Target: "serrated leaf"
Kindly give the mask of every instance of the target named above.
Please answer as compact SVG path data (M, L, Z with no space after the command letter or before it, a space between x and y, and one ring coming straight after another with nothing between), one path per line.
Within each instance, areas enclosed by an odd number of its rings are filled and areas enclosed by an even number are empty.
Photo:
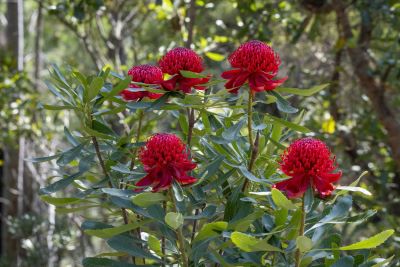
M165 221L171 228L175 230L179 228L183 223L184 222L183 215L180 213L172 212L168 212L165 216Z
M279 207L289 210L293 210L297 208L289 199L287 199L285 195L280 191L274 188L272 188L271 192L271 196L275 204Z
M50 105L44 104L42 105L44 109L51 110L65 110L76 109L76 107L67 105L62 106L54 105Z
M135 244L135 242L133 238L126 235L117 235L108 240L107 243L110 247L118 251L127 253L132 256L144 258L147 258L155 260L159 263L160 259L151 254L147 251Z
M62 206L66 205L73 204L83 201L82 199L78 198L67 197L65 198L60 198L52 197L48 195L41 195L40 197L42 201L47 202L45 203L51 204L55 206Z
M228 223L223 221L217 221L219 222L215 222L209 223L204 225L200 231L199 231L194 240L196 242L198 242L202 240L220 235L221 232L227 229Z
M273 95L276 99L277 108L281 111L287 113L295 113L299 110L296 108L292 107L288 101L278 93L274 91L269 91L269 93Z
M340 247L339 250L350 250L369 249L374 248L380 245L385 242L388 238L394 234L394 230L390 229L392 230L387 230L380 233L369 238L353 244L346 246Z
M324 84L320 85L314 86L308 89L293 88L289 88L279 87L274 90L280 93L284 93L293 94L301 96L310 96L322 90L328 86L330 84Z
M233 232L231 235L231 239L234 244L239 248L244 251L248 252L263 251L271 251L282 252L282 250L276 247L269 244L267 239L258 239L249 235L239 232Z
M100 90L103 86L104 85L104 81L102 77L95 77L92 81L88 89L87 95L88 99L88 101L92 101L91 100L96 97Z
M84 230L85 233L89 235L94 236L105 239L130 231L150 222L152 220L148 219L146 219L138 223L136 222L115 227L99 229L90 229Z
M240 120L239 122L233 125L227 129L222 133L222 137L227 140L229 141L233 141L238 139L240 134L240 131L243 126L245 122L244 120Z
M161 202L166 200L166 196L165 195L161 193L144 192L132 197L132 202L138 206L143 207L147 207L152 205L157 204Z
M265 116L266 116L275 122L287 127L293 130L303 133L309 133L310 131L309 129L303 126L301 126L296 124L282 119L268 114L265 114Z
M57 161L57 164L60 166L65 166L79 156L80 156L82 150L86 143L82 143L77 146L70 149L62 153Z
M186 78L203 78L207 77L207 75L194 72L182 70L180 70L181 75Z
M110 92L106 95L103 101L107 100L119 94L120 92L129 87L129 85L132 79L129 75L128 77L121 77L123 78L118 84L114 86Z
M32 163L46 162L57 158L61 156L61 154L55 154L55 155L44 157L39 157L35 158L25 159L25 161L34 162Z
M40 194L50 194L58 191L66 187L71 184L71 183L82 175L82 172L79 172L59 180L45 187L40 189Z

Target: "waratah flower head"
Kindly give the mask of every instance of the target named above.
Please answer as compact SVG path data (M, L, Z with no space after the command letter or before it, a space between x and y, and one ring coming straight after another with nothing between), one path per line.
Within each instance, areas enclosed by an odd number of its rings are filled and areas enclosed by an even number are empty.
M163 88L170 91L174 91L178 90L184 93L190 93L193 88L199 90L203 90L207 87L201 85L208 82L210 78L209 76L205 77L193 78L184 77L181 73L181 71L188 71L192 72L199 73L203 71L203 65L202 58L192 50L187 48L179 47L171 50L159 60L159 65L163 72L168 74L172 76L168 81L163 82Z
M163 82L163 74L161 69L157 66L151 65L145 64L147 65L140 65L132 67L128 72L128 75L132 77L132 81L142 83L148 84L159 85ZM158 98L162 95L146 91L133 91L129 89L126 89L121 92L123 98L128 101L134 100L138 100L147 97L154 99ZM134 84L130 84L128 88L140 88L141 86Z
M229 61L232 67L241 69L246 70L250 72L256 72L261 71L265 72L269 74L277 74L281 61L279 55L268 45L258 40L251 40L239 46L240 47L229 56Z
M145 177L138 181L135 185L139 187L146 187L151 186L153 193L164 189L168 189L175 180L182 185L188 185L195 182L196 178L190 176L186 173L192 170L198 165L191 161L188 152L184 143L174 134L161 133L153 136L148 140L145 146L141 149L139 157L147 174Z
M168 73L169 75L173 75L180 74L181 70L189 71L199 73L203 71L203 64L202 59L197 53L190 49L182 47L178 47L169 51L160 59L159 64L160 67L164 73Z
M257 40L253 40L243 44L229 56L229 62L234 69L223 72L221 76L228 80L224 87L232 93L237 93L241 86L248 82L249 86L253 93L264 91L269 91L274 89L285 81L287 77L277 80L271 80L277 75L281 61L279 56L269 45Z
M284 173L292 178L278 183L273 186L278 189L286 192L289 198L294 198L303 195L309 186L312 186L314 190L318 192L321 197L329 196L334 189L335 188L332 183L338 181L341 176L341 172L335 173L331 173L337 168L335 164L335 157L331 155L329 148L320 140L312 138L304 138L294 141L289 147L281 156L280 167L283 173Z

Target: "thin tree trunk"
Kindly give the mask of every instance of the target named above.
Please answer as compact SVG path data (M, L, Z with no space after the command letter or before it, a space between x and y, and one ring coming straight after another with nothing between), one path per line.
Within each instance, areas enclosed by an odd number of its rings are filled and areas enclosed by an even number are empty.
M2 179L3 189L3 205L1 217L2 243L3 250L1 255L9 260L10 266L20 266L22 262L19 256L20 242L16 237L11 236L5 224L7 219L11 217L14 218L23 212L23 202L21 189L23 189L23 171L24 167L23 158L25 141L18 135L2 145L4 156L4 162ZM24 65L24 56L23 52L24 47L23 10L23 0L8 0L7 4L6 19L7 17L6 42L8 51L15 60L14 65L11 71L23 71Z
M35 48L34 46L35 63L34 74L34 79L36 90L38 90L39 86L39 78L42 65L41 48L41 43L43 28L43 2L44 1L40 0L38 2L38 11L36 25Z
M385 98L384 91L378 82L371 73L370 67L371 63L367 54L366 51L369 46L372 32L372 18L368 16L368 19L362 19L361 22L360 37L357 46L351 47L347 47L347 51L351 61L355 74L359 80L362 88L370 100L378 119L387 132L387 138L393 160L396 166L397 172L400 172L400 124L399 119L395 111L390 107L388 102ZM353 38L352 28L349 21L348 15L346 11L345 6L342 1L335 1L335 10L340 26L338 30L343 36L345 40L349 40ZM397 185L397 187L400 191L400 176L397 175L398 179L394 181Z

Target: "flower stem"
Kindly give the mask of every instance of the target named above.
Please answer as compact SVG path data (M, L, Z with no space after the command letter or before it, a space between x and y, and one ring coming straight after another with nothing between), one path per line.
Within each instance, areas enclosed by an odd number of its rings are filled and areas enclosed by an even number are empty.
M143 110L139 110L138 126L136 136L136 140L135 138L136 143L140 141L140 138L142 129L142 125L144 114ZM138 148L136 147L133 151L133 153L130 166L130 170L132 171L135 165L136 155L137 157Z
M178 244L181 258L183 267L189 267L188 257L187 257L185 249L185 241L182 229L182 226L178 226L180 227L176 230L176 232L178 239ZM169 190L171 200L172 202L173 211L177 213L178 212L175 197L173 193L172 189Z
M139 111L138 126L136 134L135 142L138 143L140 140L141 133L142 129L142 125L144 114L143 110L140 109ZM134 169L136 157L137 157L138 148L136 147L132 152L132 156L130 165L130 169L131 171ZM136 230L136 234L139 239L141 239L141 230L139 226ZM144 265L146 262L145 258L142 259ZM129 183L127 182L125 189L128 187ZM137 215L137 218L140 219L140 215ZM142 244L140 244L141 249L142 248Z
M302 236L304 235L305 223L305 198L304 194L302 198L301 209L301 215L299 232L298 236ZM295 265L296 267L300 267L301 259L301 253L299 248L297 248L295 254Z
M194 125L196 121L195 117L194 110L193 108L188 108L187 110L188 126L187 145L189 149L190 149L192 138ZM194 221L193 219L192 232L190 240L190 244L192 245L195 235L197 228L198 222L199 221L195 219ZM200 209L197 209L199 208L195 209L195 216L199 215Z
M164 234L161 238L161 251L163 256L162 259L163 260L162 267L165 267L166 257L165 252L166 254L166 239ZM163 206L162 204L164 212L165 213L166 213L167 205L166 201L163 201Z
M102 157L97 139L95 136L92 136L92 141L95 148L96 154L101 166L103 173L108 179L108 184L110 188L113 188L112 181L111 183L111 178L109 175ZM126 209L122 208L121 209L122 215L124 222L124 224L128 224L129 223L128 216ZM135 263L135 258L136 257L132 256L132 262Z
M250 158L248 166L248 171L251 173L258 153L259 133L258 131L255 142L253 139L252 127L253 105L253 93L249 88L248 103L248 111L247 109L248 117L248 125L247 123L248 129L248 135L250 148L249 151ZM249 181L249 180L245 179L245 180L242 187L242 192L246 192Z
M252 129L252 112L253 98L253 94L251 90L249 88L248 101L248 135L250 147L250 153L252 153L254 144L253 140Z
M192 139L194 125L195 123L194 109L189 108L187 109L188 123L188 130L187 141L187 145L190 147Z

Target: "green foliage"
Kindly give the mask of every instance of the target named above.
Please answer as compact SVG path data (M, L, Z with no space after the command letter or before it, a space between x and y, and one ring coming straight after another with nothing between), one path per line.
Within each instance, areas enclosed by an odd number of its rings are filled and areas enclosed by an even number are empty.
M271 188L271 184L283 178L276 170L278 155L283 149L286 138L296 132L309 132L298 123L301 116L295 118L289 115L298 110L291 107L288 101L276 92L272 93L280 111L288 114L286 120L254 110L251 133L246 126L246 99L241 96L233 98L214 90L184 95L177 93L166 93L159 100L124 103L117 95L128 79L116 75L109 77L102 71L96 76L86 76L76 71L67 77L56 67L52 73L52 82L47 84L59 102L51 105L53 110L73 110L80 126L72 131L65 127L65 135L73 146L52 156L32 159L36 163L55 159L57 165L71 173L41 189L43 201L56 206L60 213L80 212L93 207L102 209L114 220L113 225L97 221L86 221L82 226L85 234L103 239L117 253L133 256L135 264L144 260L148 264L183 262L186 258L195 265L205 263L227 265L230 261L252 266L279 264L287 267L295 262L284 254L295 255L297 249L302 257L301 266L330 266L352 264L367 264L368 258L359 259L352 256L340 257L340 251L375 248L392 235L394 230L389 230L353 245L344 246L333 225L363 222L375 213L371 211L349 216L353 201L348 192L369 192L357 186L359 179L348 186L338 187L337 195L327 200L316 199L312 190L307 191L303 204L290 200L279 190ZM140 192L133 191L131 185L146 175L134 151L142 146L145 138L133 139L132 131L116 132L110 123L116 115L104 111L111 102L117 108L129 109L135 114L143 113L146 119L140 122L140 127L144 127L154 119L174 118L181 131L181 136L186 137L193 130L191 155L199 165L193 174L199 181L193 186L186 189L175 183L171 189L174 201L166 197L166 193ZM254 169L249 169L248 136L257 133L260 152L254 163ZM127 263L92 256L83 261L83 266L123 266ZM325 86L319 86L299 92L300 89L291 89L284 92L306 95L317 92ZM197 119L192 130L185 115L188 109ZM241 191L242 185L246 180L251 184L252 192ZM69 194L61 193L71 186L75 188ZM182 75L192 78L199 76L189 72ZM136 233L147 234L146 242ZM230 107L230 113L225 113L222 108ZM201 226L194 231L194 221ZM323 250L325 261L318 253ZM305 225L304 234L298 232ZM265 104L272 104L269 99Z

